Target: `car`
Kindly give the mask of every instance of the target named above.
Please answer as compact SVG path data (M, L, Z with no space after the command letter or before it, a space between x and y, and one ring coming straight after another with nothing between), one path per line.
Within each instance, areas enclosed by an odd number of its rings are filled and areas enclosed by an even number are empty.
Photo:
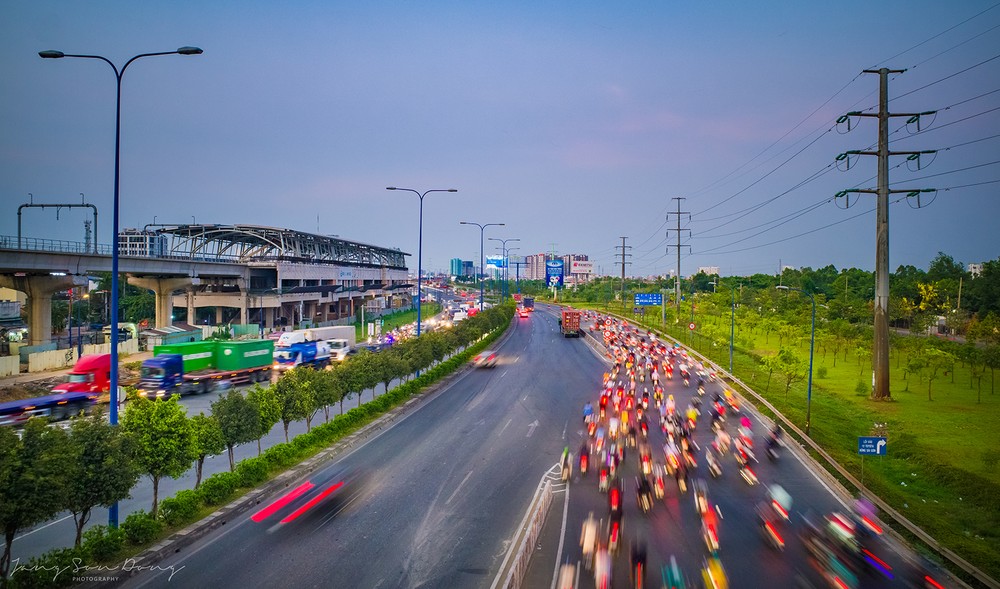
M495 366L497 362L497 352L490 350L484 350L472 359L472 364L478 368L491 368Z
M519 311L519 317L522 318L529 318L530 315L528 310L523 308L522 307Z

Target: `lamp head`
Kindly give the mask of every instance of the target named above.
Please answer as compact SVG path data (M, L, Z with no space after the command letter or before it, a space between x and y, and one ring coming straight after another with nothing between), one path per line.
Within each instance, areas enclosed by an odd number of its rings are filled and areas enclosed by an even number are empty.
M199 55L203 53L203 51L201 48L188 46L178 48L177 53L183 55Z
M458 190L453 188L451 189L447 189L447 192L451 192L453 193L458 192Z
M38 55L42 58L60 58L64 57L64 53L60 51L50 50L40 51Z
M779 285L774 288L781 290L790 290L788 286L780 285Z
M394 186L390 186L385 188L387 189L385 190L396 190L398 189Z

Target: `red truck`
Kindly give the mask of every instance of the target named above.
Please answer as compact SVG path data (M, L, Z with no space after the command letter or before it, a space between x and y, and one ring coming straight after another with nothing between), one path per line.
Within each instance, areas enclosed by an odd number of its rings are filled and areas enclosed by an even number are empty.
M565 337L580 337L580 311L572 309L563 309L560 322L562 333Z
M71 371L67 373L65 381L55 386L52 391L53 394L83 392L100 394L98 402L109 402L110 354L97 354L95 355L84 355L79 358Z

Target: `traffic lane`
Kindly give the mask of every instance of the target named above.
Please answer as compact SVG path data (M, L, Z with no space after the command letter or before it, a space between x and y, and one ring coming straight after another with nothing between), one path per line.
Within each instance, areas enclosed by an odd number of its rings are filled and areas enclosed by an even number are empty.
M252 538L227 538L226 545L240 544L240 553L273 554L280 560L305 553L307 545L336 546L337 566L333 569L314 562L301 562L296 571L277 574L285 583L366 586L394 586L411 586L432 579L434 585L487 586L500 563L505 541L511 537L537 482L537 475L553 463L562 445L564 399L557 392L583 390L552 367L555 357L542 353L547 346L528 346L521 358L528 370L510 370L505 378L498 369L473 371L418 411L351 455L349 460L378 467L372 474L371 493L328 525L307 536L290 534L274 546L259 534ZM271 572L252 565L234 570L224 564L226 549L214 547L207 540L190 559L167 563L207 573L198 580L228 586L269 581ZM501 349L504 354L522 347L517 336L531 337L531 331L519 329ZM376 550L393 555L375 567L367 566ZM558 416L559 421L551 423L546 411ZM580 352L579 347L566 342L570 351ZM531 474L516 477L517 469Z
M723 516L720 526L720 550L730 579L763 579L770 583L780 583L800 574L806 577L816 578L808 568L798 571L806 564L805 551L795 538L786 538L787 548L782 555L766 545L758 527L753 507L766 496L762 485L750 487L738 476L736 462L730 458L724 466L728 470L719 481L709 481L710 498L718 504ZM634 500L634 484L626 485L626 538L643 538L651 546L649 569L655 572L668 561L672 552L689 574L697 573L701 558L707 554L700 536L700 520L695 511L691 492L681 495L675 485L669 485L662 517L658 505L649 516L641 516ZM798 461L790 460L785 452L780 462L754 465L762 484L781 483L795 499L795 506L825 513L844 508ZM597 493L595 476L592 480L593 492L572 493L570 514L581 524L589 511L607 516L606 496ZM679 380L667 381L666 394L674 394L680 408L697 393L695 387L685 388ZM703 448L711 441L707 415L703 415L694 438ZM615 564L618 571L628 571L629 564L627 546L618 555ZM629 483L639 469L633 460L627 460L624 472ZM868 579L863 576L861 586L882 586L880 578ZM571 558L580 558L579 545L567 537L567 546L576 546ZM742 556L733 560L727 547L737 546ZM663 530L670 527L680 533L658 534L656 530ZM759 419L754 417L756 431L762 432ZM618 575L618 583L627 583L626 575ZM653 438L662 441L662 434L655 430ZM570 523L568 530L580 529ZM581 499L580 505L573 505L576 499ZM800 562L803 566L788 566Z

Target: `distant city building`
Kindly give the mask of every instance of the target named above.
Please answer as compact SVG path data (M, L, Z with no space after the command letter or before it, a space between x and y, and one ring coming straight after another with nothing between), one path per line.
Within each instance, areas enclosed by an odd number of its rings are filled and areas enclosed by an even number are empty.
M982 273L983 267L983 263L970 263L967 267L968 272L970 273L972 277L978 277Z
M545 264L550 256L544 253L529 255L524 257L526 264L524 268L523 278L530 280L546 280L546 271Z
M452 258L450 261L450 271L449 273L453 276L462 276L462 267L463 261L459 258Z
M137 229L126 229L118 234L119 256L144 257L162 257L167 255L167 236L158 234L152 231L145 231Z
M460 275L464 277L471 277L475 275L474 263L471 261L462 261L462 271Z
M564 264L565 280L566 284L575 284L586 283L592 278L593 272L593 266L589 261L589 257L584 254L569 254L562 256ZM582 262L578 264L574 264L574 262Z
M703 267L698 267L697 273L703 273L707 275L720 275L720 268L716 266L707 266Z

